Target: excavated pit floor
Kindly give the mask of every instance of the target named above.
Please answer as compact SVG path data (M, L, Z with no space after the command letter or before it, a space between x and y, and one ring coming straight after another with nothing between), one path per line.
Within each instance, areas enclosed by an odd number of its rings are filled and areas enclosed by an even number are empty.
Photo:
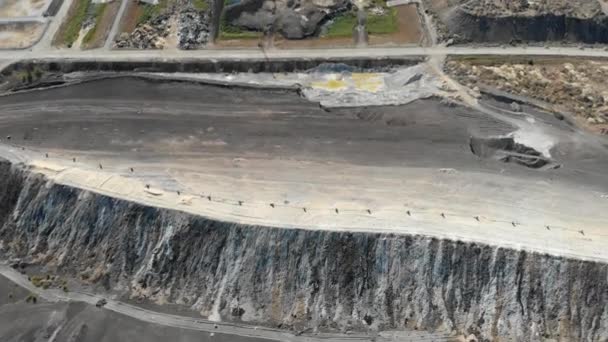
M194 213L222 220L282 227L423 234L588 259L608 261L605 247L608 237L608 180L605 174L608 164L606 141L566 127L549 115L534 112L526 120L556 141L550 155L562 168L541 171L518 165L479 157L470 152L470 138L504 136L515 130L506 122L466 108L443 105L438 99L421 100L402 106L324 110L292 93L282 91L242 90L174 82L152 82L129 78L119 78L8 96L0 98L0 155L29 165L58 182L144 203Z

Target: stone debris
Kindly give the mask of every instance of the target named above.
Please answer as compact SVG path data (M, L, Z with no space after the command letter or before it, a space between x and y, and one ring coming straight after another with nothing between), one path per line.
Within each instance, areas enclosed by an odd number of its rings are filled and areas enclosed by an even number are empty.
M137 26L134 31L129 34L125 33L121 34L115 44L115 46L119 48L154 49L164 49L166 42L166 38L170 33L170 27L169 23L170 15L166 14L162 14L145 23L143 23Z
M164 12L137 26L133 32L121 34L115 42L115 47L120 48L153 49L160 49L173 47L175 46L168 46L170 39L169 38L177 33L177 47L181 49L194 49L205 46L208 43L210 34L210 19L208 11L198 11L193 8L190 2L181 0L167 8Z
M315 1L297 0L244 0L236 4L226 7L224 12L227 24L243 29L263 32L271 30L280 34L289 39L301 39L314 35L326 20L339 13L351 8L351 2L347 0L319 0Z
M186 50L193 49L206 45L209 39L210 31L208 14L204 12L199 12L193 9L186 9L179 14L178 19L178 27L179 47Z
M446 71L461 83L469 87L487 86L510 93L543 101L550 104L557 105L565 111L583 119L588 125L606 125L608 121L608 91L605 86L605 81L608 77L608 63L591 61L586 61L571 63L483 64L476 65L472 62L449 61L446 65ZM512 105L513 111L519 111L520 107Z
M472 14L483 16L491 16L495 17L510 16L535 16L548 14L559 15L564 15L579 18L591 18L597 15L601 12L601 7L598 1L594 0L497 0L458 0L450 2L458 4L460 8Z

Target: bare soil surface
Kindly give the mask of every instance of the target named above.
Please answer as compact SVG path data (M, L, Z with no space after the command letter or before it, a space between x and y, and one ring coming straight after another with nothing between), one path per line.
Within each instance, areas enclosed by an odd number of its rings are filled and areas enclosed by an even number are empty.
M608 259L605 249L608 190L606 141L582 132L549 114L525 107L523 113L506 114L505 119L528 121L536 133L517 132L518 139L546 144L553 164L559 168L536 169L472 152L471 137L487 138L513 134L514 127L507 121L465 108L445 105L438 100L418 101L405 106L323 110L315 104L284 91L238 90L173 82L166 83L120 78L0 98L0 137L12 136L10 143L25 147L12 152L57 182L143 203L186 211L227 221L296 228L421 233L579 257ZM416 214L404 214L408 207Z
M16 17L37 16L41 15L44 10L50 2L49 0L2 0L0 3L0 18L12 17Z
M44 24L31 22L33 23L25 23L2 25L0 27L0 49L5 49L26 48L32 46L44 32Z
M37 297L36 303L25 302L29 292L4 277L0 275L0 338L4 341L30 341L39 340L43 338L57 341L102 342L119 342L144 341L149 342L176 340L186 342L224 341L245 342L270 341L261 338L245 337L175 328L143 322L124 315L83 303L57 302L49 302Z
M534 63L504 63L497 61L478 59L452 61L448 63L446 69L451 75L470 88L490 86L503 91L543 101L555 106L556 110L574 116L580 124L589 128L595 132L608 134L608 91L605 86L605 81L608 77L608 63L602 61L576 60L569 62L553 60L541 61Z
M353 38L349 37L318 37L301 40L288 40L281 37L276 37L274 42L274 46L280 48L315 48L348 47L354 47L354 42Z
M92 39L89 43L84 46L85 49L92 48L98 48L103 46L118 12L120 5L120 1L114 1L109 3L100 19L96 24L97 25L95 33Z
M28 296L29 292L11 281L0 275L0 307L8 304L12 304L20 302L25 301L26 297Z
M415 3L408 5L404 5L396 7L397 15L398 31L392 34L384 35L370 35L369 40L369 45L391 45L418 44L422 41L423 33L422 26Z
M122 20L120 28L119 33L127 33L131 32L136 28L137 24L137 20L140 16L143 11L142 6L138 5L138 1L128 1L126 12Z

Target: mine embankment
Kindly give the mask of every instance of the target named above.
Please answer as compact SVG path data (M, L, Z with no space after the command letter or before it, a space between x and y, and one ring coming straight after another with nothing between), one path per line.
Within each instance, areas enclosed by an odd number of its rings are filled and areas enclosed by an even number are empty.
M48 182L43 176L31 173L3 161L0 165L0 185L4 190L0 195L0 236L3 257L19 261L22 267L42 266L100 288L147 300L182 304L200 312L204 316L230 321L247 322L297 330L402 329L436 330L475 336L484 339L506 339L536 341L545 338L600 341L607 339L608 267L605 263L584 261L470 243L406 235L338 232L273 228L233 224L168 210L144 206Z
M563 0L517 1L478 0L470 1L455 0L451 1L425 0L426 7L432 10L441 32L445 40L451 39L455 42L494 43L551 42L588 43L608 43L608 18L597 0L587 0L567 1Z
M608 92L605 88L605 81L608 76L608 63L603 60L575 60L567 61L563 59L535 59L506 61L493 58L455 58L446 64L446 71L463 84L469 87L483 89L488 87L545 103L553 108L555 112L570 116L584 126L588 126L593 131L604 134L608 134ZM516 105L514 109L519 110Z

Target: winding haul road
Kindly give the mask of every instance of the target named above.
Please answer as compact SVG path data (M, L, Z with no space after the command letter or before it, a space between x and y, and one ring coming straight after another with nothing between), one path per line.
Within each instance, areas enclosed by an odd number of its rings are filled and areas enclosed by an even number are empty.
M371 336L355 335L319 334L314 336L308 335L295 335L284 330L272 329L264 327L255 327L230 323L216 322L184 316L175 315L152 311L117 300L113 300L110 296L90 293L82 291L71 291L67 292L57 289L44 289L35 286L28 280L27 276L4 264L0 264L0 274L12 282L45 300L52 302L82 302L93 306L103 298L107 303L103 307L108 310L146 322L171 327L213 333L217 333L262 339L286 342L346 342L369 341ZM451 340L448 336L421 332L399 333L399 341L447 341ZM387 341L393 341L391 333L385 333L384 336L376 336L374 340L380 342Z

